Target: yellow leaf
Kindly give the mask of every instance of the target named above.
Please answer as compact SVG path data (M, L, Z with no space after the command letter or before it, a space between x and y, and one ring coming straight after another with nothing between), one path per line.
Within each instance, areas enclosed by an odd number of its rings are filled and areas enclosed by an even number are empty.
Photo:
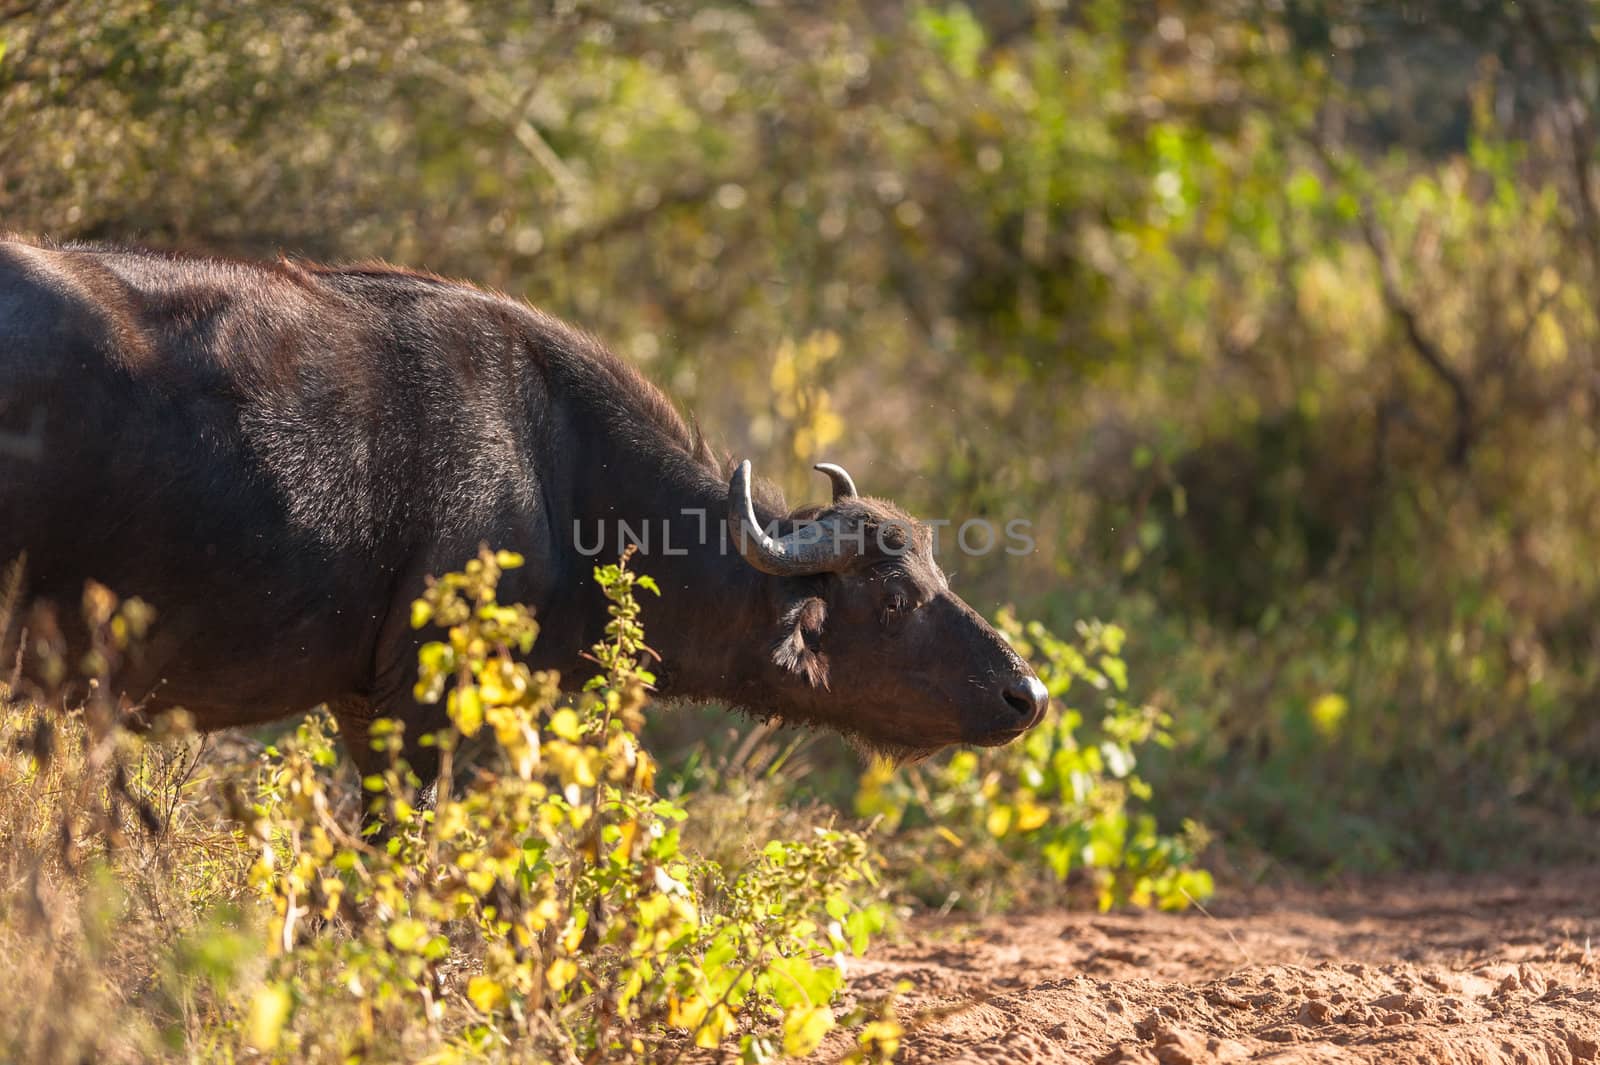
M641 752L635 765L633 787L640 792L653 793L653 785L655 774L655 764L646 752Z
M462 734L468 737L474 736L481 728L484 718L484 709L482 700L476 687L466 686L451 692L448 706L451 717Z
M577 976L577 964L569 958L556 958L549 966L546 973L546 980L549 987L553 990L558 992L570 984Z
M479 974L469 980L466 995L477 1008L486 1013L491 1013L507 1005L508 997L504 988L500 983L487 975Z
M986 829L992 837L999 838L1004 837L1011 825L1013 812L1010 806L998 805L991 809L986 819Z
M1016 827L1019 832L1029 832L1043 826L1050 819L1050 812L1048 807L1031 801L1024 801L1018 805Z
M625 863L631 859L634 843L638 835L639 827L637 820L630 820L618 826L619 838L613 853L614 857Z
M703 1049L714 1049L726 1038L736 1030L737 1024L731 1011L724 1005L719 1004L712 1009L703 1023L695 1031L695 1045Z
M1331 738L1337 734L1349 708L1348 701L1341 695L1333 693L1321 695L1310 707L1310 716L1315 727L1324 737Z
M872 1060L891 1060L897 1055L903 1030L894 1019L883 1019L871 1022L864 1027L858 1037L858 1046L868 1049L876 1049L880 1056Z
M468 888L481 898L487 896L493 888L498 878L496 873L489 869L474 869L465 874Z
M289 991L282 983L267 984L257 990L251 1002L246 1038L257 1050L270 1051L278 1046L282 1030L288 1019L292 1008L292 999Z
M433 607L423 599L413 601L411 609L411 628L418 629L429 623L433 616Z
M823 1038L834 1026L835 1020L830 1007L805 1004L800 1004L789 1010L785 1016L783 1026L784 1034L783 1049L786 1056L803 1057L813 1052L820 1044Z
M549 723L549 730L558 737L569 742L578 742L581 737L581 723L577 714L571 708L561 708L551 715Z
M702 996L696 994L685 1000L675 995L669 998L668 1024L673 1026L686 1029L696 1029L707 1013L708 1004Z
M419 949L428 939L428 929L422 922L413 918L400 918L391 923L385 934L389 942L397 951L410 952Z
M584 788L591 788L596 786L598 782L594 764L595 754L586 749L574 758L572 768L572 781Z

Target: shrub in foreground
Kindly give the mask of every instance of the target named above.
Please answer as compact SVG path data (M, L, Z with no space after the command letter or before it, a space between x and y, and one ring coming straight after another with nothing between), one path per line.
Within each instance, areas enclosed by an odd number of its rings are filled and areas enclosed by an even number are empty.
M530 648L538 629L525 608L498 604L493 593L500 571L521 559L486 551L462 573L445 575L417 602L412 621L444 627L445 637L422 647L417 692L425 700L445 699L454 728L436 736L444 767L433 809L418 809L415 779L396 758L390 771L362 781L385 828L362 839L348 837L320 800L319 767L332 753L316 724L302 728L270 774L254 829L262 853L252 877L273 904L273 961L252 1005L252 1041L292 1057L346 1058L408 1031L407 1052L433 1047L441 1060L541 1056L553 1059L676 1061L687 1044L710 1049L736 1039L745 1061L809 1053L838 1022L831 1004L844 983L839 956L861 951L883 920L866 841L853 831L817 827L808 839L770 842L737 876L681 848L679 824L688 813L654 791L655 765L636 739L651 677L634 593L656 587L621 564L596 570L612 612L605 639L592 650L601 672L575 704L562 703L553 674L530 671L515 655ZM452 772L458 742L482 740L487 748L469 774ZM874 1054L891 1033L866 1028L864 1053ZM374 740L399 751L398 726L391 723ZM340 922L349 934L327 935L321 922Z
M391 752L390 768L351 787L327 717L316 714L259 757L254 774L238 764L207 780L199 737L160 747L116 727L114 706L60 720L44 709L14 707L6 713L0 769L0 853L10 882L25 886L0 902L0 972L40 987L0 1024L0 1059L137 1061L179 1057L290 1061L418 1060L675 1061L689 1050L734 1044L747 1062L808 1053L842 1020L859 1026L853 1057L864 1062L892 1055L900 1032L887 1001L835 1014L845 956L860 952L887 917L866 840L858 833L819 824L801 839L769 841L733 869L687 852L680 842L685 808L654 793L655 765L636 740L650 677L634 592L655 586L623 564L596 571L612 610L605 640L592 650L600 674L580 699L562 699L555 678L516 661L538 634L527 610L495 601L497 576L520 558L486 551L459 573L442 576L416 605L413 622L445 630L420 651L419 697L445 700L453 727L433 737L445 765L432 808L419 801L417 779L399 759L400 727L383 722L373 741ZM360 833L354 794L364 794L371 828ZM482 747L463 770L462 744Z
M1147 743L1169 744L1167 715L1129 700L1123 629L1098 622L1080 622L1075 643L1062 639L1037 622L1022 623L1007 610L997 619L1000 630L1035 665L1053 700L1042 723L1013 745L980 751L963 749L925 766L897 769L881 763L864 774L856 802L860 814L879 817L893 880L926 904L943 907L1004 908L1022 900L1041 901L1040 884L1087 889L1103 910L1122 903L1179 910L1212 894L1212 877L1195 863L1207 840L1205 830L1189 821L1177 835L1160 833L1151 814L1138 812L1133 803L1151 798L1151 788L1136 772L1138 747Z

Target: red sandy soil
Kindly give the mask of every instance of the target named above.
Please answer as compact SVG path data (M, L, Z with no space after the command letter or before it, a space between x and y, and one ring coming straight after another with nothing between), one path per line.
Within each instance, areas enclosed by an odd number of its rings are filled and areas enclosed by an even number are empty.
M908 1063L1147 1063L1274 1062L1563 1063L1600 1061L1600 868L1486 877L1411 877L1334 890L1256 889L1226 895L1202 913L1039 914L971 920L932 917L913 920L901 940L854 964L852 985L859 993L880 993L903 981L912 985L900 1014L909 1029L899 1059ZM821 1057L846 1048L831 1041Z

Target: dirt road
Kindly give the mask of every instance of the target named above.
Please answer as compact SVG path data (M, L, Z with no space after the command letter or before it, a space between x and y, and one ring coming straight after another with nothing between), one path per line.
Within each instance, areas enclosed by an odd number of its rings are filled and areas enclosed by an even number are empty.
M979 1000L956 1013L923 1021L905 1042L901 1060L910 1063L1104 1063L1303 1062L1560 1063L1600 1061L1600 869L1487 878L1410 878L1333 891L1255 890L1222 898L1206 914L1040 914L973 921L927 918L913 922L903 940L858 963L853 984L870 992L907 980L912 986L905 1014Z

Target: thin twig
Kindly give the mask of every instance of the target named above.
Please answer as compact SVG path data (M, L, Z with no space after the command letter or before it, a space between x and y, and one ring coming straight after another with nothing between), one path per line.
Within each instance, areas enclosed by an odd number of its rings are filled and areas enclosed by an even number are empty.
M574 203L585 198L582 183L522 112L523 106L507 104L469 78L433 59L420 56L415 64L429 77L464 94L497 121L506 125L514 138L551 177L563 197Z
M1235 936L1230 928L1224 924L1207 910L1200 901L1195 898L1183 887L1179 885L1179 890L1186 900L1208 919L1219 926L1225 933L1248 965L1253 965L1254 961L1252 957Z
M163 828L163 835L170 835L171 825L183 791L191 779L206 750L210 734L202 733L199 741L181 776L173 786Z

